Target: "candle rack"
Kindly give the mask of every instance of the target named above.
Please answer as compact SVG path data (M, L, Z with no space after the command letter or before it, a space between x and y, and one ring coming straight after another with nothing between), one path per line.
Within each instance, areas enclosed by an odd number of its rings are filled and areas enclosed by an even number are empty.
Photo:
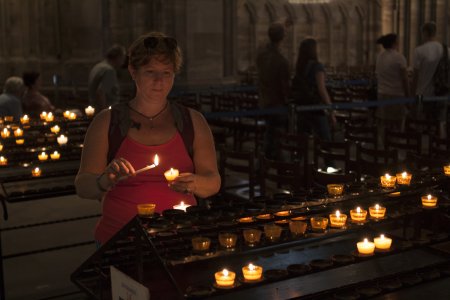
M363 274L377 271L376 278L381 284L392 276L398 276L426 268L437 266L445 268L449 265L450 259L448 252L436 250L436 246L446 242L449 236L431 238L427 245L422 244L412 245L401 236L392 233L398 232L398 219L404 219L406 223L416 218L431 217L442 209L444 204L435 210L424 210L420 208L420 196L429 186L446 185L449 179L442 175L421 183L395 189L402 194L395 198L388 198L384 190L365 193L350 197L345 196L325 208L320 205L306 209L289 209L289 215L277 216L276 211L266 209L249 211L241 210L237 214L224 213L228 218L222 219L218 209L212 211L193 208L171 220L156 217L143 219L136 217L78 268L72 275L72 281L91 297L97 299L108 299L110 289L108 265L114 265L149 288L153 297L180 298L209 298L232 299L251 298L266 299L276 289L292 291L279 299L292 297L301 294L311 300L357 287L361 288L374 281ZM305 235L293 236L289 234L289 224L282 226L281 238L276 241L267 241L264 235L264 225L288 218L300 218L307 222L312 216L327 216L339 207L341 212L347 212L357 204L367 209L375 199L381 205L387 208L387 217L379 221L368 219L364 225L348 224L345 229L329 228L323 232L313 232L309 224ZM253 283L240 282L236 287L224 290L213 288L214 273L225 268L236 273L236 278L242 277L241 268L250 263L264 266L263 280ZM365 236L372 238L379 236L378 227L383 227L383 232L394 239L392 250L385 252L377 252L369 258L355 256L356 244ZM220 248L218 237L220 232L235 233L238 238L234 252ZM191 244L194 236L206 237L211 241L209 250L204 253L194 253ZM260 242L250 246L245 241L242 230L255 227L263 232ZM325 280L328 285L306 285L319 275L333 280ZM338 272L348 268L359 271L347 278ZM426 257L422 261L413 266L404 262L419 257ZM379 264L384 265L393 272L378 272L375 268ZM253 217L253 223L239 223L239 218ZM331 284L343 277L350 280L337 286ZM316 253L328 253L319 260L313 260ZM255 216L270 214L271 218L259 218ZM283 265L282 269L273 269L274 265Z

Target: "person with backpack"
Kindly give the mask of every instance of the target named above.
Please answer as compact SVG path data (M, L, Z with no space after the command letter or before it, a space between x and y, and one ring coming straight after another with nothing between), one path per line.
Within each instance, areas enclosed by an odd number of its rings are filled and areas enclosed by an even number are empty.
M414 71L413 75L412 92L416 95L427 97L438 96L444 96L448 95L448 78L449 74L448 57L448 50L447 46L437 41L436 34L436 24L433 22L427 22L422 27L422 34L425 42L414 50L413 61L413 65ZM425 102L423 106L423 111L424 117L428 120L438 120L440 124L439 135L442 139L445 137L445 130L447 115L447 105L446 101L439 101L437 102Z
M315 105L332 104L325 85L325 70L323 65L318 61L317 46L316 40L312 38L307 38L300 43L295 75L292 81L292 94L295 104L302 106ZM314 134L324 141L331 141L331 124L333 127L336 123L336 119L333 111L317 110L298 113L298 131Z
M128 51L129 63L128 69L136 86L136 97L126 103L120 103L102 111L93 120L86 134L82 155L80 168L75 181L77 193L81 198L99 199L103 201L102 214L95 231L95 239L102 244L107 241L137 214L137 205L144 203L155 203L157 213L170 208L182 201L186 204L196 205L196 197L205 198L217 193L220 187L220 177L217 167L215 147L211 131L204 117L198 112L175 103L169 102L167 97L174 83L174 76L180 69L182 61L181 51L175 39L158 32L152 32L142 36L133 42ZM171 168L180 170L180 175L168 184L163 173ZM154 163L153 158L157 154L160 160L158 166L136 175L136 171Z

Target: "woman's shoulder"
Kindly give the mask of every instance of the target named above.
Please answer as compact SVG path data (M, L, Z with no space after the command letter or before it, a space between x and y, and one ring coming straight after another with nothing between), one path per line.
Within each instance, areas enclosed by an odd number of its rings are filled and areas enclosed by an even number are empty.
M111 117L111 109L106 108L101 111L95 116L90 125L91 128L95 128L99 129L104 128L108 128L109 126L110 121Z

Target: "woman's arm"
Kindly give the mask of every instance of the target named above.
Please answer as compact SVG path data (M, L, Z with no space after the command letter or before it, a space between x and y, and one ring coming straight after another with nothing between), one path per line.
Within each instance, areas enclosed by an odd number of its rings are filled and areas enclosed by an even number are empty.
M194 164L195 174L185 173L187 174L182 174L173 181L170 188L180 192L190 192L200 197L204 198L215 194L219 191L221 181L217 166L216 152L212 133L204 117L197 111L190 110L194 129L194 140L193 151L194 155L193 160Z
M326 104L332 104L325 84L325 73L324 71L320 71L315 74L318 91L319 94L323 103ZM330 111L330 115L332 126L336 125L337 121L333 111Z
M105 193L113 187L120 177L124 176L133 175L135 171L129 162L122 158L114 159L107 167L108 139L108 134L110 119L110 110L106 109L95 117L88 129L85 137L80 166L80 168L75 180L75 185L78 196L89 199L101 199Z

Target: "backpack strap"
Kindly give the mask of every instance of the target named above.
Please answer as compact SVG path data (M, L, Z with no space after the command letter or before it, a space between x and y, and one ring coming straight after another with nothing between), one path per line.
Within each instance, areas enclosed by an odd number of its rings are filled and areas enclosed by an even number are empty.
M133 124L133 123L129 115L129 110L126 103L118 103L120 104L113 105L111 109L111 115L108 136L108 142L109 144L107 157L108 163L113 160L123 141L127 135L128 131ZM188 108L178 103L171 103L170 107L174 118L176 127L182 138L187 151L190 157L193 158L193 153L194 131L192 119Z

